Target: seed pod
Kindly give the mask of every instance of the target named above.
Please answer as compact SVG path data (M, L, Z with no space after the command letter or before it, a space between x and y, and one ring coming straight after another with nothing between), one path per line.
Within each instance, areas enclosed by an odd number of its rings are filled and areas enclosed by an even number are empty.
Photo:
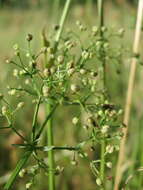
M32 185L32 182L28 182L26 185L26 190L29 190Z
M88 116L87 122L89 126L92 126L97 127L98 125L97 124L92 116L90 116L89 118Z
M18 77L18 73L19 73L17 69L14 69L13 72L13 76Z
M108 125L104 125L101 130L102 135L103 134L106 134L108 132L109 126Z
M112 162L108 162L107 161L106 166L111 169L112 167Z
M27 34L26 40L30 42L33 38L33 35L31 34Z
M47 86L43 86L42 93L43 91L43 96L45 96L45 97L49 96L50 89L51 88Z
M50 75L50 71L47 67L46 69L44 69L43 73L45 77L49 77Z
M14 96L16 94L16 90L15 89L11 89L13 90L8 91L8 94Z
M26 79L25 82L26 85L30 84L30 83L29 79Z
M82 58L86 60L89 58L89 51L88 53L85 49L82 53Z
M125 32L125 29L124 28L120 28L122 29L119 29L118 34L120 37L124 37L123 36Z
M68 69L67 73L69 75L67 76L72 76L72 75L75 71L75 69L74 68Z
M71 165L76 166L78 165L78 162L76 160L72 160L71 163Z
M72 123L75 125L77 125L77 124L79 120L77 117L75 117L72 119Z
M2 109L2 115L6 116L5 115L7 114L8 110L9 109L5 106L3 106Z
M114 146L110 145L107 145L106 148L106 152L110 154L113 153L114 149Z
M53 65L50 69L50 73L53 74L56 72L56 67L54 66Z
M99 186L103 185L102 184L102 182L100 178L97 178L96 180L96 184Z
M19 102L17 106L17 109L19 109L23 107L24 106L24 102Z
M19 173L19 175L22 179L27 172L26 169L22 169Z
M71 84L71 91L73 91L75 93L79 91L80 90L79 86L75 84Z
M60 63L60 64L64 62L64 56L60 55L60 57L59 55L57 59L58 63Z
M80 71L79 71L81 75L83 75L87 72L86 71L85 69L80 69Z

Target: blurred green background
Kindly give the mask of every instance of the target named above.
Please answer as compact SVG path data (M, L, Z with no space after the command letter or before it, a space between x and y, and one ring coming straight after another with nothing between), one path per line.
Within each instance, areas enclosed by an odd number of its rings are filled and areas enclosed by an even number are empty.
M10 75L12 72L12 67L6 64L5 60L11 57L13 53L13 45L17 42L23 49L27 46L25 38L27 33L33 34L34 38L32 43L32 47L34 51L41 47L41 31L43 27L46 27L48 33L52 32L54 27L58 22L58 18L61 13L65 0L0 0L0 82L0 90L2 93L6 93L6 85L15 83ZM127 156L126 160L124 180L138 168L143 166L143 153L142 149L143 139L143 89L142 85L143 75L143 70L141 65L138 65L135 88L134 93L134 97L130 125L130 131L127 144ZM119 28L124 27L126 32L122 43L131 50L132 46L136 19L137 0L105 0L105 24L111 26ZM85 162L81 162L78 166L74 167L69 165L71 155L64 155L64 153L57 153L57 159L59 164L65 167L64 173L60 176L57 177L57 189L68 190L93 190L99 188L95 188L95 179L90 171L89 167ZM4 182L6 182L9 174L12 170L19 157L20 152L10 146L14 142L18 139L9 131L0 131L0 189L2 189ZM75 23L77 19L89 27L98 24L96 0L73 0L69 15L67 19L65 28L71 28L76 31L77 31ZM120 66L120 75L116 74L114 66L109 71L108 79L109 78L108 88L110 93L111 99L119 105L124 106L129 70L129 60L126 58ZM78 135L75 134L77 130L72 127L66 127L74 114L74 110L60 110L57 118L59 126L55 123L57 129L61 124L62 128L56 130L60 131L55 133L56 144L65 144L72 143L77 141ZM30 100L27 100L26 108L17 115L16 127L27 133L31 124L32 116ZM143 181L142 172L136 174L131 181L129 186L131 190L140 190L139 187L143 187ZM33 189L36 190L45 190L47 186L47 178L42 175ZM15 190L24 190L25 188L24 184L27 179L18 179L16 185L12 188ZM39 120L43 118L43 112L41 109L41 115ZM0 125L5 122L0 117ZM143 46L142 39L140 46L141 51ZM15 100L8 99L14 104Z

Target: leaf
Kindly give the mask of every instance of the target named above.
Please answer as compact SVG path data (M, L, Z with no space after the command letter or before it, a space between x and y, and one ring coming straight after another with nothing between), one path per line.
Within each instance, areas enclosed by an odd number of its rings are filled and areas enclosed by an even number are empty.
M20 171L24 166L28 160L32 152L33 151L26 151L21 158L17 164L13 172L12 173L12 174L7 182L4 187L4 190L9 190L12 186L16 179L16 178L18 175Z

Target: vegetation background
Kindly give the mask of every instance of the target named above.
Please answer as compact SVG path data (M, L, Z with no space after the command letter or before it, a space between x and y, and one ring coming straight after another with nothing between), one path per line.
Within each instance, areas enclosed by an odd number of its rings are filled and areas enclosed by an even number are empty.
M25 38L27 33L33 34L34 38L32 47L35 52L41 45L41 31L43 27L46 27L47 33L51 32L58 21L58 16L60 15L63 4L65 0L0 0L0 91L5 93L7 84L12 84L16 82L10 77L12 71L10 66L6 64L5 60L12 56L13 51L12 48L15 43L18 43L21 47L26 48L26 42ZM130 125L130 131L127 144L127 157L126 159L124 180L126 180L129 175L134 173L138 167L143 166L143 153L142 149L143 139L143 103L143 89L142 85L143 77L143 72L142 65L139 64L138 67L136 81L134 91L134 97ZM123 44L130 50L132 46L136 18L137 0L106 0L105 7L105 22L107 26L109 25L118 28L124 27L126 32L124 37ZM76 190L91 190L95 189L95 179L87 166L86 168L84 162L75 167L69 165L70 160L64 153L60 153L56 158L60 165L64 165L65 169L64 174L57 178L58 184L58 189L67 190L73 189ZM1 189L15 165L20 155L20 151L12 147L11 144L17 142L19 139L9 131L0 131L0 189ZM96 0L73 0L73 1L69 16L66 23L66 28L71 28L77 32L77 29L75 24L76 20L80 20L81 22L89 27L98 24ZM108 71L108 88L112 99L119 105L124 106L129 69L129 60L125 59L123 63L120 64L120 71L112 65ZM75 110L59 110L58 119L58 125L56 124L57 131L55 135L56 144L64 144L75 142L79 137L75 128L71 127L66 127L74 114ZM30 124L32 117L32 112L27 99L27 103L23 111L18 113L16 127L27 133L28 133ZM130 189L132 190L141 188L143 189L143 173L136 173L130 183ZM47 184L47 180L43 175L42 181L44 178L45 184L38 179L38 183L34 189L37 190L44 190ZM18 180L14 188L16 190L25 190L25 180L18 179ZM41 110L39 121L43 118L43 111ZM4 125L4 121L1 118L0 125ZM142 40L140 45L142 51L143 45ZM54 3L55 1L59 2L58 6ZM83 40L87 37L83 36ZM11 100L13 104L16 103Z

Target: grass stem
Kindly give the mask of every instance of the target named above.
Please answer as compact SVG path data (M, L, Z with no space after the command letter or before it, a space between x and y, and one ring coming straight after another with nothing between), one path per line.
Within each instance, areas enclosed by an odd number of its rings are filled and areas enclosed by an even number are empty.
M123 121L126 126L127 127L123 129L123 133L124 135L121 141L120 145L120 149L119 153L117 166L116 170L116 174L115 181L114 190L119 190L119 186L122 176L122 166L125 156L125 145L127 137L128 129L129 129L128 126L130 117L131 107L133 92L134 85L135 79L136 68L137 62L137 58L135 57L133 57L131 61L131 64L129 77L127 93L126 98L125 111ZM138 8L137 21L136 25L134 42L133 47L133 52L135 55L139 54L139 49L141 32L143 13L143 1L141 0L139 0Z

